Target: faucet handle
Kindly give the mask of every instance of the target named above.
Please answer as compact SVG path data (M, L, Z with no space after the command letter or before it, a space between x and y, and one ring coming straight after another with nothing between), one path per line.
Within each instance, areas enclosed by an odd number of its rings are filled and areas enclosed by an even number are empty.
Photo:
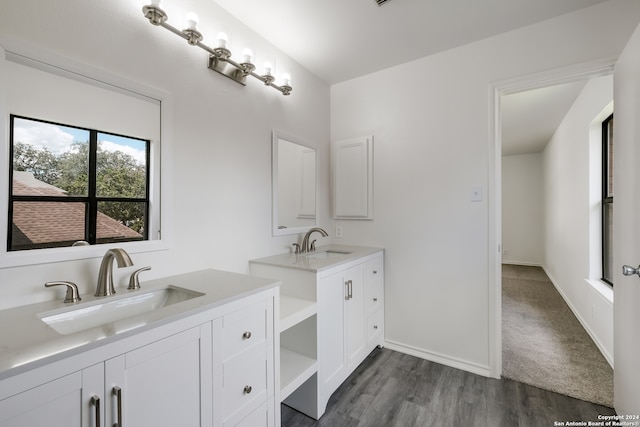
M140 289L139 279L138 277L141 272L151 270L151 266L146 266L135 271L131 274L128 287L126 288L129 290L133 290Z
M46 287L61 286L66 286L66 295L63 303L72 303L79 302L81 299L79 295L78 289L76 284L72 282L66 281L53 281L51 282L47 282L43 285Z
M316 249L315 244L316 240L313 240L311 243L309 252L314 252Z
M295 252L293 253L297 254L301 253L300 249L300 245L298 243L294 243L292 244L295 248Z

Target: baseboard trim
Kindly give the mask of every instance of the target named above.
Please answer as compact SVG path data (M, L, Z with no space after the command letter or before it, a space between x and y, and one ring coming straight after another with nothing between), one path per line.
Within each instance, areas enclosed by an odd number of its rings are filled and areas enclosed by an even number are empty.
M502 259L502 264L511 265L531 266L536 267L542 267L542 264L523 261L510 261Z
M406 354L454 368L466 371L486 377L491 377L490 368L488 365L483 365L444 355L437 353L427 351L416 347L390 340L385 340L385 347Z
M598 349L610 366L614 369L614 363L613 359L606 349L591 329L587 322L585 322L583 318L575 308L562 289L558 286L556 281L546 268L543 265L542 267L545 273L550 280L554 287L559 293L574 315L595 344Z

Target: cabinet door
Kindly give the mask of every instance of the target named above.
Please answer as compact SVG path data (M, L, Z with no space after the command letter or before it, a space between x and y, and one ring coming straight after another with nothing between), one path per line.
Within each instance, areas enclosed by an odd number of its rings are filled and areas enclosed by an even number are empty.
M332 145L332 167L333 177L332 188L334 217L349 219L371 219L373 214L373 135L345 140L335 141Z
M346 377L345 350L345 304L348 292L344 279L344 273L340 272L324 278L318 283L318 311L317 315L319 340L319 372L323 402L328 401L329 396L335 391Z
M202 396L210 395L206 389L201 390L201 346L206 352L206 339L202 342L200 328L195 328L174 335L107 361L105 365L105 392L108 402L106 412L107 425L118 423L130 426L170 426L193 427L200 426L201 413L205 420L208 415L203 409ZM202 378L203 388L207 383L206 378ZM118 420L120 414L122 421Z
M349 373L358 365L359 365L366 355L365 306L365 264L361 264L346 271L345 280L349 295L345 301L346 311L347 361L347 366Z
M103 424L102 393L103 364L99 364L86 370L86 375L81 371L68 375L0 401L0 425L8 427L43 426L52 427L91 427ZM99 399L93 403L91 398L95 395Z

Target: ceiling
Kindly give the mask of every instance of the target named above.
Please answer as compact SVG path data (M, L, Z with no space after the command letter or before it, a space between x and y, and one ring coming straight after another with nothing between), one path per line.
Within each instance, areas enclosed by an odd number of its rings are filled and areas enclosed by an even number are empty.
M607 0L390 0L379 7L374 0L213 0L219 5L327 83L334 84L489 37L600 3Z
M389 0L379 7L374 0L213 0L219 5L328 84L335 84L420 58L607 1L603 0ZM503 154L521 154L541 151L574 101L583 86L583 82L511 95L503 98Z
M587 80L552 86L508 95L501 97L502 129L502 155L516 155L542 152L548 142L551 138L584 87Z

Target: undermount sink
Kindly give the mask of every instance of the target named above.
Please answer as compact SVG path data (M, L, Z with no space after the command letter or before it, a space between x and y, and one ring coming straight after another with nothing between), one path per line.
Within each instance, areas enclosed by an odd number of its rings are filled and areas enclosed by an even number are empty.
M164 288L136 291L122 295L118 295L83 304L81 303L70 308L55 310L39 314L38 317L44 322L61 334L66 335L134 316L155 311L168 306L205 295L202 293L170 285Z
M330 250L327 250L319 252L314 252L307 254L303 255L308 258L325 259L337 256L350 254L352 252L346 251Z

